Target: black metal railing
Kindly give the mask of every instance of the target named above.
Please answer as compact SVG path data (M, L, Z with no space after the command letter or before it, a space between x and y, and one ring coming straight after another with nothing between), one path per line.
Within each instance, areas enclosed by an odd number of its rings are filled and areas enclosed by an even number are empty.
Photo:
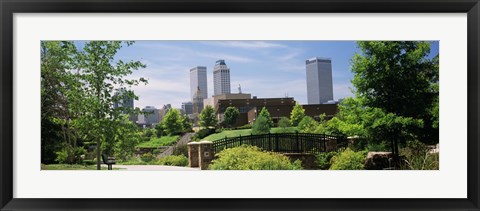
M299 133L270 133L268 134L255 135L232 137L227 137L213 142L213 146L215 154L225 149L236 147L243 145L250 145L255 146L267 151L283 153L316 153L337 150L338 148L347 147L348 143L347 139L344 137L321 134Z

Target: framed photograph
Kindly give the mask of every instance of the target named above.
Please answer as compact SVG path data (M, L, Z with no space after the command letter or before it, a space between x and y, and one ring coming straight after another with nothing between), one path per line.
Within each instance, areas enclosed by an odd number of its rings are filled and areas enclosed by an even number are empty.
M385 1L256 1L252 2L204 0L167 1L157 0L136 2L128 0L96 1L0 1L2 21L0 47L2 51L0 154L0 210L45 210L62 209L99 210L314 210L421 210L479 210L478 118L479 72L479 0Z

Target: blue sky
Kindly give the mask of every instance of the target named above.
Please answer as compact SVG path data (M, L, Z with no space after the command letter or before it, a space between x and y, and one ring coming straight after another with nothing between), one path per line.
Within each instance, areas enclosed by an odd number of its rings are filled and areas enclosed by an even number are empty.
M134 102L136 107L154 106L158 108L165 104L172 104L172 107L179 108L182 102L190 101L190 93L189 70L196 66L207 66L208 90L209 97L213 94L213 67L217 59L224 59L230 71L232 93L237 93L239 83L243 93L249 93L260 98L267 97L284 97L287 92L289 97L293 97L301 104L307 104L305 64L306 59L314 57L328 57L332 59L333 89L335 100L353 95L350 90L353 76L350 70L350 60L357 50L355 41L137 41L131 46L122 48L118 53L117 58L124 60L139 60L146 64L147 68L136 71L129 77L135 78L144 77L150 80L148 84L134 87L135 93L139 96L139 100ZM432 42L431 56L438 55L438 42Z

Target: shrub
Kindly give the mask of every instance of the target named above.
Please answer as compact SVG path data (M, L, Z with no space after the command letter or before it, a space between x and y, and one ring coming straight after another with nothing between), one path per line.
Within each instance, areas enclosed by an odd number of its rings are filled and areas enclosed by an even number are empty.
M285 128L290 127L291 125L290 120L286 117L281 117L279 121L278 122L278 127Z
M183 155L187 157L188 157L188 146L186 145L181 145L176 147L175 147L173 151L173 155Z
M163 157L158 160L157 164L160 165L178 166L188 166L188 159L186 156L182 155L172 155L164 157Z
M156 158L156 156L151 153L146 153L142 155L141 155L140 159L144 162L148 163L154 161Z
M144 136L147 137L152 137L156 136L157 131L155 129L151 128L147 128L145 129L144 130Z
M56 152L56 156L55 161L61 164L73 164L74 159L73 159L75 155L69 153L67 149L63 149L60 151ZM65 148L69 148L72 152L73 151L72 147L68 146Z
M287 156L270 152L266 152L259 149L258 147L246 145L241 145L243 146L232 148L226 149L217 154L218 158L209 166L209 169L214 170L297 170L302 169L300 160L298 160L292 163Z
M193 137L192 140L200 140L214 133L215 133L215 129L211 128L200 129Z
M337 152L333 151L331 152L325 152L317 154L316 157L317 164L319 169L326 170L328 170L331 166L331 159L338 154Z
M330 169L333 170L359 170L364 169L364 163L366 156L366 151L355 152L353 151L349 148L346 149L346 150L337 155L332 157Z
M251 124L248 124L241 126L235 129L251 129L252 127L252 125Z
M95 165L96 164L96 160L83 160L83 164L86 165Z
M133 157L129 158L129 159L125 161L121 161L117 162L117 164L122 165L147 165L150 163L147 163L141 160L141 158L137 157Z
M429 148L424 144L418 141L407 142L407 147L399 151L401 155L405 156L405 161L400 167L401 169L416 170L439 170L439 153L431 153Z
M270 126L268 123L268 119L263 116L258 116L253 125L252 130L252 134L255 135L262 134L266 134L270 132Z
M366 147L368 151L390 151L391 149L391 145L385 142L376 143L374 142L369 142Z
M81 164L83 159L81 158L85 155L86 151L83 147L77 147L75 151L73 149L72 147L68 146L67 147L55 153L57 156L55 159L56 162L66 164L64 163L73 164ZM67 149L70 149L70 155ZM72 151L74 151L75 152L73 154Z

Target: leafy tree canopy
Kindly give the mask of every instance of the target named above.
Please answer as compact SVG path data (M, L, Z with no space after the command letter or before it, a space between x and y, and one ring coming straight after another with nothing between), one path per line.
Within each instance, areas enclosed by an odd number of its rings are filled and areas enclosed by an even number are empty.
M180 112L176 109L169 109L162 121L162 127L165 133L169 135L175 135L181 133L183 130L183 120Z
M212 106L208 105L201 111L200 115L199 113L200 125L206 128L213 127L215 127L217 123L217 120L214 108Z
M290 119L292 127L293 126L297 126L300 122L305 116L305 111L302 106L297 103L293 108L291 114Z
M235 107L227 107L227 108L224 113L224 121L227 126L232 127L230 126L234 125L238 118L240 113L239 114L239 110Z

